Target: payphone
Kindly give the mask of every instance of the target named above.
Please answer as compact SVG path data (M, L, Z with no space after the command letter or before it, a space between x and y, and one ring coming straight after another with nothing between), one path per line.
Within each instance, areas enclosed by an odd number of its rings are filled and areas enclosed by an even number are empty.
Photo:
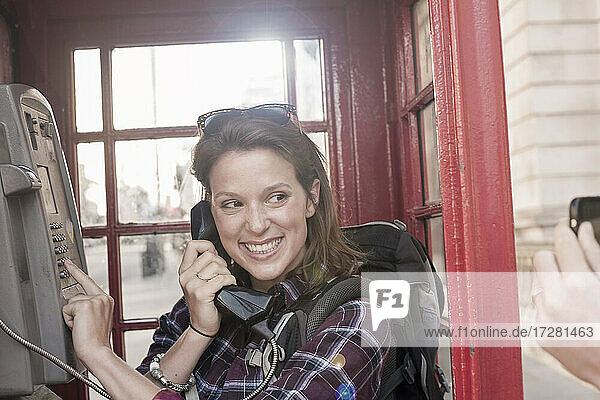
M0 208L0 319L21 336L47 350L79 371L85 370L76 358L72 344L70 331L63 320L61 309L68 299L79 293L84 293L82 287L68 274L63 262L68 258L87 272L83 248L83 242L72 189L51 106L40 92L24 84L0 85ZM65 383L72 379L71 375L20 344L0 331L0 397L27 394L33 392L33 385Z

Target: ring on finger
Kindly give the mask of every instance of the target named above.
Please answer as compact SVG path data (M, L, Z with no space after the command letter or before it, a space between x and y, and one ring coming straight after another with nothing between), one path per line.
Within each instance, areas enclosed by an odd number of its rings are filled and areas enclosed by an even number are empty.
M215 276L216 278L216 275L211 277L212 278L205 278L201 277L199 273L196 274L196 275L198 279L203 280L201 281L207 282L214 278Z

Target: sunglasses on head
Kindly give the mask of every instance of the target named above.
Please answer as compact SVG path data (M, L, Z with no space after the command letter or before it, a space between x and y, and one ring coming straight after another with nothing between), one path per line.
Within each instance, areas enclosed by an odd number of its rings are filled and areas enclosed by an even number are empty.
M212 134L218 132L226 121L232 118L241 117L245 117L253 119L262 119L276 123L283 126L287 124L292 116L296 116L296 107L289 104L265 104L243 109L233 108L220 109L203 114L198 118L197 123L199 131L203 134Z

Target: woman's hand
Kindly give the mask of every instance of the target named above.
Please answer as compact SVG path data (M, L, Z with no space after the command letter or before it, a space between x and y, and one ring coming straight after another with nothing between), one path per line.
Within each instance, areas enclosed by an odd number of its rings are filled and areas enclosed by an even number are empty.
M112 327L114 300L101 289L93 280L74 264L70 260L66 260L65 265L70 275L85 289L86 295L79 294L71 298L62 310L63 316L66 323L72 331L73 344L77 355L88 367L95 357L105 350L111 351L110 340L110 335Z
M208 335L215 335L220 328L221 316L213 303L215 295L222 287L236 284L235 278L228 269L225 260L218 255L212 242L204 240L192 240L187 244L179 270L179 282L183 290L190 314L190 322L193 327Z
M597 298L600 291L600 246L595 239L591 223L587 222L582 223L576 237L565 221L555 227L555 252L543 251L537 252L533 260L537 278L541 291L534 298L538 323L600 323L600 303ZM540 341L541 346L561 362L567 369L580 378L593 384L600 390L600 347L551 347Z

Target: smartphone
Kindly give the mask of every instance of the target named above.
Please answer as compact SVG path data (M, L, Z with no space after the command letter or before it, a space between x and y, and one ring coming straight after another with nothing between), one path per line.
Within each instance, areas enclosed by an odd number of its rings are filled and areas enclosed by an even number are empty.
M577 234L580 224L586 221L590 221L592 224L596 240L600 243L600 196L594 197L578 197L572 200L570 204L569 215L570 213L570 225L574 232Z

